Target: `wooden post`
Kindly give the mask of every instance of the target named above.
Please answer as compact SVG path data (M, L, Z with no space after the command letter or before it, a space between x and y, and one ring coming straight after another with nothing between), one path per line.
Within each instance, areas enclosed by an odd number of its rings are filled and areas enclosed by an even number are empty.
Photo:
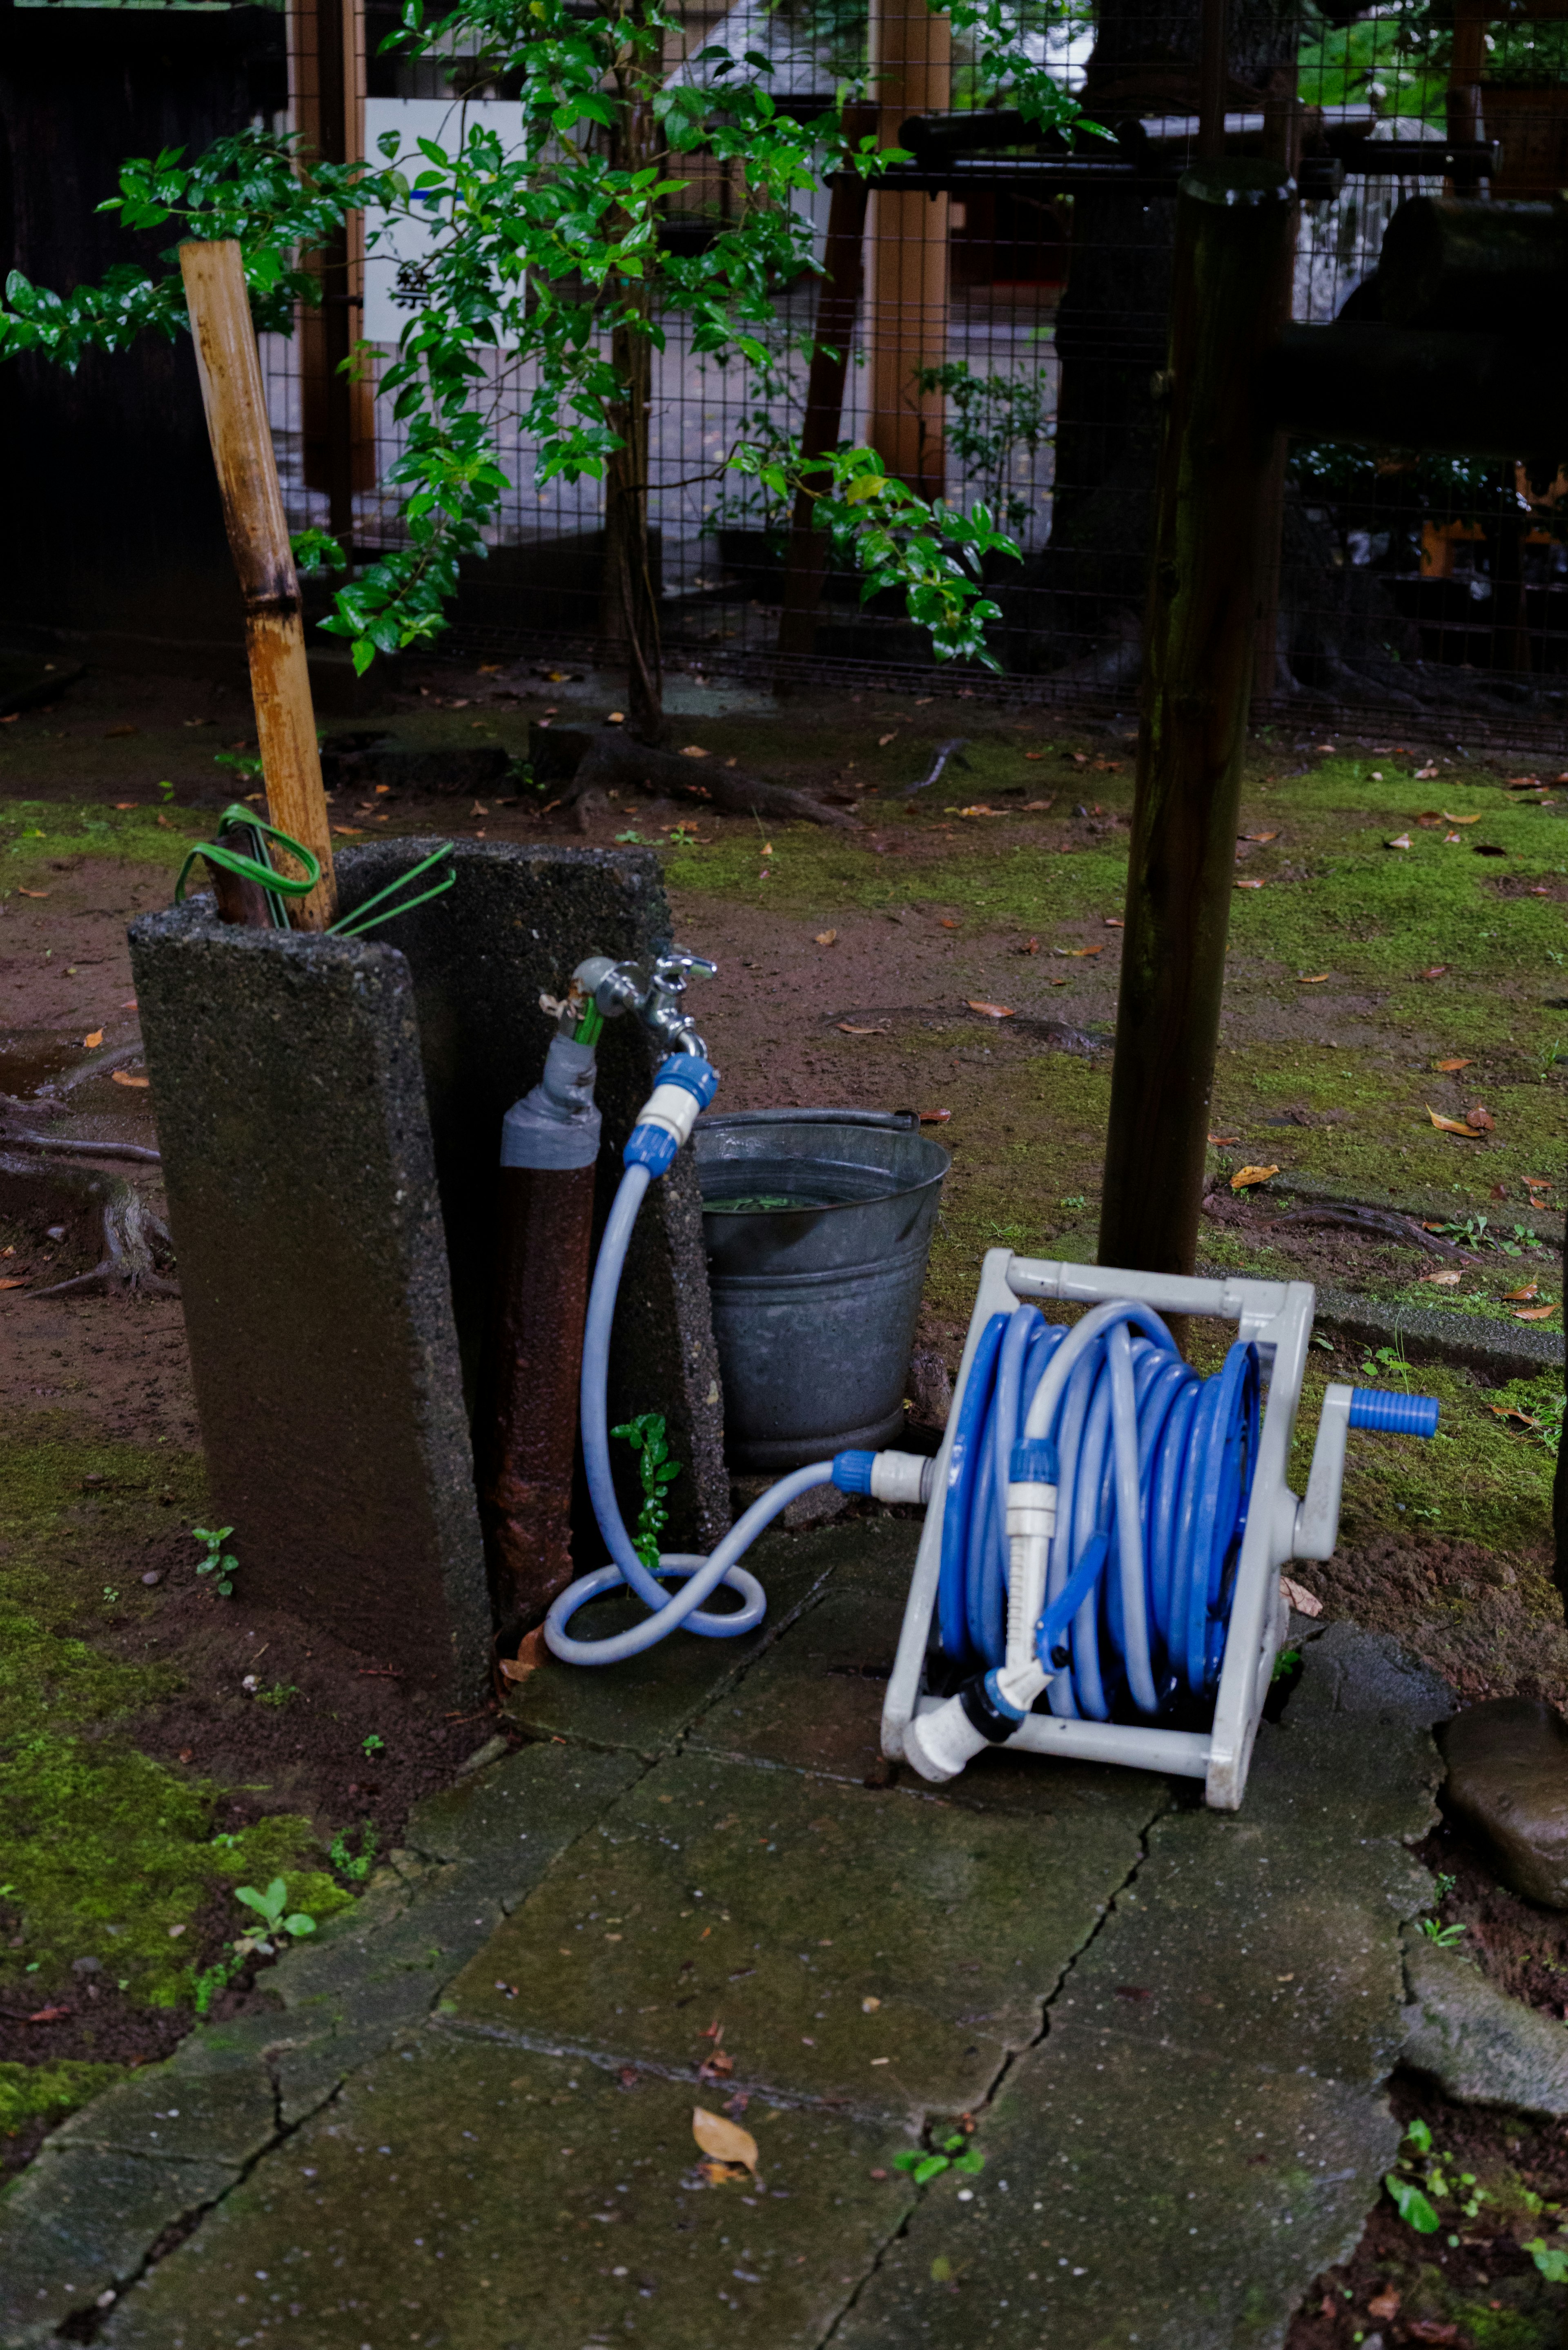
M1219 162L1225 153L1225 118L1229 82L1227 42L1228 0L1201 0L1199 102L1199 130L1195 151L1199 162Z
M301 598L283 507L239 244L227 241L182 244L180 255L202 390L229 542L243 596L253 697L270 821L312 850L322 866L320 883L291 909L296 928L323 930L336 912L336 889L307 664Z
M354 541L354 494L375 486L374 386L368 377L351 378L342 370L360 337L363 313L364 236L362 215L357 213L307 262L322 277L322 304L301 306L298 331L305 476L307 486L327 493L330 529L348 552ZM308 157L334 163L348 163L363 154L365 84L363 0L294 0L288 13L290 91L295 124Z
M1279 647L1280 592L1288 446L1285 434L1275 434L1267 490L1260 515L1261 536L1257 640L1251 701L1254 722L1271 708L1279 684ZM1294 181L1299 173L1302 109L1297 96L1298 68L1294 61L1273 69L1265 91L1263 144L1264 159L1282 167ZM1292 203L1290 231L1282 252L1273 315L1278 330L1291 321L1300 213L1299 198Z
M872 198L872 281L867 326L870 368L868 438L889 471L928 499L940 497L945 489L944 399L940 393L920 393L914 383L918 368L944 364L947 348L949 196L914 192L879 192ZM898 127L907 115L946 109L951 101L950 29L947 16L932 12L925 0L871 0L871 48L881 145L897 145Z
M1260 398L1260 359L1274 328L1273 295L1291 221L1287 175L1275 164L1242 161L1194 167L1179 192L1165 436L1158 471L1138 757L1098 1253L1100 1263L1189 1274L1194 1266L1234 863L1241 761L1255 639L1259 522L1270 479L1274 433Z
M1478 144L1485 140L1481 77L1486 58L1486 26L1492 11L1488 0L1457 0L1453 11L1449 78L1446 107L1448 139L1456 145ZM1474 163L1468 162L1453 174L1450 184L1455 195L1486 198L1491 184Z
M802 460L818 459L834 449L841 436L845 386L863 285L864 235L867 207L867 183L857 172L841 171L833 182L825 253L825 275L820 282L802 436ZM815 497L803 488L795 499L786 565L779 645L780 652L810 655L815 640L815 619L832 544L828 532L812 528ZM877 122L871 108L852 108L846 110L843 130L852 148Z

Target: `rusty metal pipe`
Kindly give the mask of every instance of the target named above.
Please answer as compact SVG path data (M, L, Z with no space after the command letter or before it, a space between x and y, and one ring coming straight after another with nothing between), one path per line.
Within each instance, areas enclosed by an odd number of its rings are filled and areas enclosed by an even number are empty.
M494 1608L503 1629L528 1627L571 1579L570 1515L600 1119L592 1097L597 1066L592 1047L559 1034L553 1039L542 1083L509 1112L504 1123L498 1195L494 1284L474 1434L480 1504Z

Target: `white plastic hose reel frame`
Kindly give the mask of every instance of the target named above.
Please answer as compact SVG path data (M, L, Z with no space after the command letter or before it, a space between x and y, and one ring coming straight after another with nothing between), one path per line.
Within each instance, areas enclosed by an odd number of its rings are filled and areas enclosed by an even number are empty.
M943 1702L923 1692L924 1671L937 1600L950 1455L961 1397L983 1331L993 1315L1049 1299L1085 1306L1124 1298L1148 1305L1163 1315L1188 1315L1233 1321L1239 1338L1256 1343L1266 1384L1266 1403L1211 1729L1207 1733L1029 1713L1005 1750L1090 1760L1203 1780L1209 1806L1235 1811L1241 1802L1257 1728L1289 1620L1279 1572L1293 1556L1328 1557L1335 1543L1351 1388L1336 1384L1327 1390L1307 1498L1301 1503L1284 1481L1314 1317L1314 1292L1311 1284L1158 1275L1022 1257L1001 1248L987 1252L924 1525L882 1721L882 1752L890 1760L905 1759L904 1732L915 1716Z

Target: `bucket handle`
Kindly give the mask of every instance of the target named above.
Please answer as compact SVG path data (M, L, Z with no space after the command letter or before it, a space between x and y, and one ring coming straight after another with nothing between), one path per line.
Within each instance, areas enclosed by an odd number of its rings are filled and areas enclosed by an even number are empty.
M847 1125L905 1131L918 1130L920 1121L918 1110L877 1111L853 1107L836 1108L819 1107L763 1109L701 1116L697 1122L699 1131L725 1128L777 1123L786 1119L792 1124Z

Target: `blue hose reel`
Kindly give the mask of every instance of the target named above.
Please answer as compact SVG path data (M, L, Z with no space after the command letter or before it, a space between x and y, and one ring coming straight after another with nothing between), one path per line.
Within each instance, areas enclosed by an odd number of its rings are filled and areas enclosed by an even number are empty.
M1348 1430L1430 1437L1438 1420L1435 1399L1329 1385L1306 1497L1299 1502L1284 1477L1311 1332L1314 1294L1309 1284L1158 1276L1022 1259L1000 1250L988 1255L937 1471L883 1721L883 1750L939 1782L958 1773L988 1743L1201 1776L1217 1808L1240 1804L1253 1739L1287 1618L1278 1573L1292 1558L1328 1558L1334 1546ZM1238 1326L1220 1370L1203 1378L1178 1353L1162 1314L1220 1315ZM1088 1307L1086 1326L1047 1323L1035 1301L1054 1298ZM1035 1583L1030 1584L1023 1528L1034 1529Z

